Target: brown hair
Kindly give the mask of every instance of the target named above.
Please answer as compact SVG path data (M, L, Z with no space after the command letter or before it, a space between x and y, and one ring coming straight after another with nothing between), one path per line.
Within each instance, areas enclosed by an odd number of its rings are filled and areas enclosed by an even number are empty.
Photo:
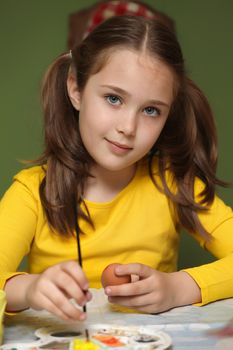
M42 93L45 121L45 150L40 160L40 164L47 164L46 175L40 186L40 196L49 224L62 235L70 235L75 227L76 217L75 213L92 223L87 211L83 212L80 207L82 191L86 180L89 175L88 170L91 159L82 142L79 131L78 120L79 114L73 107L68 97L66 85L69 71L71 67L75 73L79 89L83 91L90 76L101 69L109 55L116 47L132 49L138 52L144 50L152 56L159 59L172 69L177 79L176 94L168 119L160 136L149 154L149 169L151 177L156 186L161 187L155 180L152 169L152 160L156 153L159 160L159 172L162 183L162 189L171 200L177 213L179 224L186 228L191 232L198 232L207 238L208 234L200 222L197 215L199 211L206 210L206 206L213 201L216 184L225 184L215 177L217 161L216 131L213 116L206 98L197 86L186 76L181 49L174 32L161 22L156 20L133 16L117 16L109 19L93 30L81 43L72 50L72 57L68 54L61 55L51 66L45 77ZM201 200L198 204L194 198L194 182L197 177L204 183L204 189L201 194ZM167 182L166 173L169 169L176 185L176 192L172 191Z

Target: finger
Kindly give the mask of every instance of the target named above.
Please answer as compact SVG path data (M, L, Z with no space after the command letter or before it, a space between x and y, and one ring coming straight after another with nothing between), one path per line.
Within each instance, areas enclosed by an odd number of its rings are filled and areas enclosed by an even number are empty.
M69 319L69 317L60 309L53 303L52 303L50 299L43 295L41 295L40 298L42 309L46 310L52 314L63 320L68 321Z
M144 279L150 276L151 275L151 271L152 269L150 267L143 264L137 263L132 263L130 264L122 264L116 267L115 269L115 273L120 276L123 275L135 275L140 277L138 278L142 278Z
M151 303L155 301L152 298L152 294L145 294L145 295L125 297L110 297L108 298L109 302L116 304L123 305L121 306L134 307L132 308L136 307L136 308L145 306L153 304Z
M153 285L150 281L150 279L146 280L141 280L134 282L129 283L115 286L107 286L104 290L108 297L109 296L128 296L143 295L147 294L153 291Z
M92 293L89 291L86 292L86 296L88 303L91 299L92 301Z
M75 261L67 261L69 262L65 262L60 265L62 270L66 272L72 276L75 281L79 284L82 290L87 291L89 287L89 283L82 269L79 264Z
M131 274L131 282L136 282L141 278L139 276L135 274Z
M74 280L72 276L63 271L60 271L56 278L54 282L58 287L60 289L64 291L68 299L73 298L77 301L79 305L82 305L86 303L88 299L87 298L86 294L80 287L76 281L77 280Z
M109 303L110 302L117 305L126 307L132 309L134 309L140 312L151 313L158 313L167 310L167 308L163 308L161 304L159 303L151 303L151 301L147 299L143 299L142 301L141 299L129 300L132 298L125 298L123 301L122 297L120 298L110 297L109 299Z
M67 297L63 294L61 290L59 290L56 286L51 283L43 294L45 298L49 301L50 301L49 305L53 304L55 310L55 308L61 311L67 318L75 320L82 320L85 318L85 314L83 314L82 310L79 309L72 304ZM41 306L47 309L47 305L43 305Z
M50 301L52 300L47 299L46 301L47 307L47 311L49 311L51 313L64 320L85 320L86 316L83 312L80 311L78 316L73 317L69 317L71 316L65 312L57 307L57 305L52 302Z

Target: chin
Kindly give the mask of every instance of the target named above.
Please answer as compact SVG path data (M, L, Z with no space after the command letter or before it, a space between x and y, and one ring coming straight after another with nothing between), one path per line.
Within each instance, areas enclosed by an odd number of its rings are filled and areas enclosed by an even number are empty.
M119 166L117 166L111 165L113 166L109 165L108 165L101 167L108 171L114 172L118 172L123 171L130 166L121 166L123 167Z
M133 164L112 164L109 162L110 163L103 164L99 164L100 167L108 171L114 172L118 172L123 171L130 168L135 166L134 162Z

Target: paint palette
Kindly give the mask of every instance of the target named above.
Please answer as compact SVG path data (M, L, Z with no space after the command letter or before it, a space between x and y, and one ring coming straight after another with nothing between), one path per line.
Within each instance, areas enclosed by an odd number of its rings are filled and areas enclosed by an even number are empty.
M164 350L169 349L172 343L170 336L164 332L156 330L156 326L143 327L133 326L127 326L98 324L88 326L89 336L90 338L88 342L85 337L85 329L82 328L78 329L78 325L74 326L65 325L64 327L60 326L55 328L53 327L46 327L36 330L35 335L37 339L36 341L29 343L22 343L8 344L0 346L0 350L9 350L13 348L16 350L40 350L38 349L61 350Z
M140 350L162 350L169 349L172 343L171 339L169 335L165 333L160 331L156 331L152 327L120 326L108 325L100 324L98 325L94 325L90 328L91 340L100 347L98 349L105 349ZM72 347L72 341L70 350L75 350Z

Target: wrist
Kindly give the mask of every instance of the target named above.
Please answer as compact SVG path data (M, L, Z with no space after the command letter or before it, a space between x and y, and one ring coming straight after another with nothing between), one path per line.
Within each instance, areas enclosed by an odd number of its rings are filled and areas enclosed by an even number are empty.
M201 302L202 299L201 294L201 290L197 283L196 282L187 272L183 271L179 271L177 272L171 273L172 284L173 284L175 292L175 300L176 306L181 306L188 305Z
M30 287L30 286L38 276L39 275L25 274L20 274L14 276L8 280L7 281L4 288L6 293L7 300L7 304L6 311L9 312L16 312L24 310L30 307L30 306L27 299L27 292Z

